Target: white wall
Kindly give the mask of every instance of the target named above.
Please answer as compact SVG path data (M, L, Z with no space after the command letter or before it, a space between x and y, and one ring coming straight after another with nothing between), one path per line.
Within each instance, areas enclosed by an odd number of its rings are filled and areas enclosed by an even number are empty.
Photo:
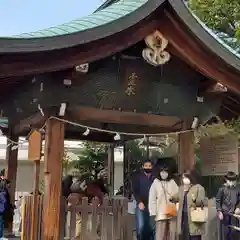
M115 167L114 172L115 170L114 175L115 173L114 178L114 191L117 191L120 187L121 186L123 185L123 162L115 162Z
M34 171L34 169L33 162L26 160L22 160L18 161L17 177L16 188L16 199L20 196L24 195L33 191ZM1 159L0 162L0 169L6 168L6 161ZM41 162L40 169L40 180L44 179L43 178L43 162Z

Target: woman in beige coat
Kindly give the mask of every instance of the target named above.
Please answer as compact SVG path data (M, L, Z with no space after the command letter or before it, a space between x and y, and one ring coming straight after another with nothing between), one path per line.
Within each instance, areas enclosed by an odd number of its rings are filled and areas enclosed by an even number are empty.
M182 180L183 184L179 190L179 194L173 197L171 200L176 203L178 201L179 205L177 220L177 238L184 240L201 240L203 235L205 231L205 222L192 222L191 211L197 207L208 207L207 200L205 194L205 190L199 183L200 176L197 171L194 169L190 171L185 171L182 176Z
M175 204L170 202L169 199L178 193L179 189L176 183L172 178L169 173L168 167L161 167L158 172L158 176L154 181L150 189L149 196L149 211L150 215L156 222L156 229L155 240L175 240L176 230L176 208ZM171 210L171 206L174 210L175 207L175 213L169 214L167 208Z

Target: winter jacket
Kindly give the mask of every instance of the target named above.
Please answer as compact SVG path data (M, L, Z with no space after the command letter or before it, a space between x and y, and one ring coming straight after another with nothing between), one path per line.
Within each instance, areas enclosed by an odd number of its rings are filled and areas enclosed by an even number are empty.
M189 232L191 236L205 235L205 223L198 223L192 222L191 217L191 208L194 207L199 207L203 205L206 207L208 206L208 202L205 193L205 189L199 184L197 184L192 186L189 190L187 194L187 198L188 218ZM182 233L182 217L184 198L184 194L185 194L183 186L182 185L179 189L179 193L171 199L173 200L171 201L178 202L179 206L177 218L177 234L179 237Z
M170 204L174 204L169 201L169 199L177 194L178 194L179 188L176 183L172 178L168 181L164 181L157 179L155 179L150 189L149 198L149 210L150 216L156 216L155 219L157 221L161 220L165 220L169 218L164 214L167 205Z
M239 185L230 187L231 186L224 185L219 189L217 194L216 197L216 205L217 211L225 212L230 213L234 213L234 212L236 208L240 208L240 187Z
M149 177L148 177L143 173L139 173L134 179L132 183L133 193L133 195L137 203L143 202L147 210L148 207L149 195L150 188L154 180L154 178L152 175Z

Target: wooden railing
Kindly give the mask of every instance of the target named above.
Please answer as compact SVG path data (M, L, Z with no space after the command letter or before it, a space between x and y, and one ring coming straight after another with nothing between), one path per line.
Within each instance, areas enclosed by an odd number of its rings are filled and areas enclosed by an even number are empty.
M127 213L128 200L115 198L111 200L105 198L102 205L98 207L98 201L94 199L90 205L86 199L83 199L82 203L78 206L73 204L69 206L66 205L63 215L62 213L63 218L59 220L63 230L61 235L61 239L95 240L133 240L135 224L134 216ZM32 209L33 197L29 196L24 198L24 203L22 225L22 240L31 240ZM34 240L42 240L41 231L43 201L43 197L38 198L39 209L37 218L38 228L38 238Z
M132 216L127 213L127 207L128 201L125 199L116 199L110 200L105 198L102 205L98 207L98 201L93 199L92 204L88 204L88 200L83 200L82 205L71 205L68 209L70 221L65 225L69 226L66 232L70 239L93 240L110 240L133 240L134 220Z
M33 217L33 203L34 199L33 196L25 196L22 203L21 211L22 217L21 236L21 240L32 240L31 229L33 222L36 222L37 226L37 230L38 234L37 235L38 239L35 240L40 240L41 238L41 230L42 216L43 202L43 198L42 196L38 196L37 198L38 210L36 215L34 215L34 220Z

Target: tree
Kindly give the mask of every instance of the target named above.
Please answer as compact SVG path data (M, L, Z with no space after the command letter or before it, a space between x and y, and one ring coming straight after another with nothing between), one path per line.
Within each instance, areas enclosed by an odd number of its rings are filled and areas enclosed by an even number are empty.
M142 163L146 158L147 154L146 150L142 147L139 146L139 142L136 140L131 140L133 141L128 141L126 144L127 161L129 164L129 170L130 174L139 170L142 164Z
M67 153L66 149L64 149L63 162L63 174L64 176L68 174L71 169L72 171L73 166L73 162L71 158Z
M195 15L209 27L209 28L218 32L227 34L230 37L236 37L238 40L238 45L240 42L240 0L189 0L188 5Z
M78 170L80 174L90 179L95 180L97 179L97 174L103 169L105 165L105 161L107 158L107 152L106 145L104 144L85 142L87 143L83 143L83 148L79 150L78 154L77 152L78 159L72 161L72 166L73 168Z

